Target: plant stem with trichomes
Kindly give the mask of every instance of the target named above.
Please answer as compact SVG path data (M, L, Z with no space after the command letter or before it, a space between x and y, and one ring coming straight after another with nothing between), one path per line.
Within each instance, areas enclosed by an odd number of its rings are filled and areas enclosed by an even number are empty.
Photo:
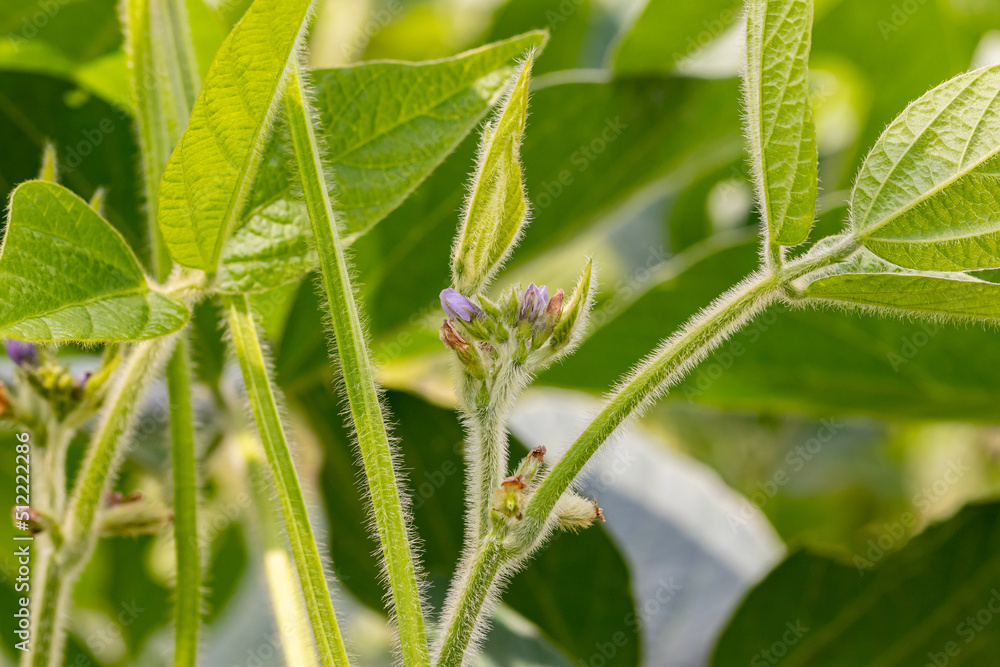
M306 505L278 409L276 390L269 376L263 348L247 297L243 295L232 295L223 298L234 347L277 494L283 518L322 665L328 667L348 665L348 659L328 589L325 572L309 519Z
M321 274L346 393L364 466L394 605L404 666L415 667L430 665L422 606L409 533L394 469L393 455L383 415L367 340L362 327L347 260L334 215L299 68L294 67L284 95L285 109L303 194L308 212L320 261Z

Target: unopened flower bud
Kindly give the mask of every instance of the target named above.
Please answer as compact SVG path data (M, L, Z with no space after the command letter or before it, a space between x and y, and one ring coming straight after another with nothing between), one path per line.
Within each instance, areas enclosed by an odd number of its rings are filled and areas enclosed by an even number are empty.
M551 336L560 317L562 312L562 307L565 294L560 287L550 299L545 312L543 326L537 330L533 339L533 347L536 349L540 348Z
M466 322L470 322L484 314L480 309L468 299L452 288L447 288L440 293L440 301L442 308L448 316Z
M573 339L584 327L588 316L592 298L591 287L593 268L592 259L587 264L568 304L564 307L552 334L550 343L553 348L561 348Z
M485 379L485 373L479 356L474 348L461 334L454 326L454 318L449 318L444 320L439 332L439 337L446 347L454 350L468 373L474 377L481 380Z
M519 314L519 319L523 321L534 322L538 317L547 307L549 300L548 290L546 286L537 287L534 283L531 283L525 292L521 300Z
M518 467L515 474L523 478L526 485L530 485L537 475L544 461L544 456L547 449L543 446L538 446L532 450L521 462Z
M597 504L596 500L586 499L569 490L559 499L554 510L556 521L556 527L564 531L575 532L588 527L595 521L599 519L603 522L605 521L603 512Z
M523 513L527 503L524 493L526 485L523 475L514 475L504 479L500 486L494 493L492 510L508 518L523 519Z
M7 356L17 365L23 368L36 366L38 362L38 357L37 350L34 344L16 339L8 338L5 342L5 348Z

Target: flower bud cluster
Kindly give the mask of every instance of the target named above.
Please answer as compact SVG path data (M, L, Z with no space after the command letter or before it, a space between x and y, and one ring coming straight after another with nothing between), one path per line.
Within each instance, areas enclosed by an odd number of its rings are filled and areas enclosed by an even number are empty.
M514 285L495 303L484 296L468 297L451 288L443 290L440 295L441 306L447 316L438 334L445 346L454 351L470 376L490 385L504 367L511 366L531 373L541 369L569 350L579 338L585 326L592 296L591 283L592 267L589 262L568 304L563 289L558 289L550 295L548 288L531 283L523 292Z
M64 421L71 414L78 413L81 422L99 409L106 391L108 382L120 359L116 346L110 346L104 356L102 366L94 373L89 372L77 376L57 358L51 349L15 339L7 339L4 344L7 356L16 366L17 388L13 396L9 395L5 386L0 385L0 416L30 425L45 416L39 413L39 399L57 420Z

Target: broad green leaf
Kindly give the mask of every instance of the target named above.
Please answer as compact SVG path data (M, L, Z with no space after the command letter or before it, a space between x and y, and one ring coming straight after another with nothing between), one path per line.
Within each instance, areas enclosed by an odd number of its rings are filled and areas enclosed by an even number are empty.
M806 240L815 215L817 187L817 148L809 94L808 64L813 16L813 0L752 0L747 7L747 36L746 97L750 154L757 199L772 242L782 245L796 245Z
M680 3L670 0L649 0L642 12L620 42L615 53L613 66L616 73L622 75L662 74L671 71L678 61L698 54L705 46L728 29L739 14L741 3L733 0L703 0Z
M236 222L255 177L282 85L302 34L310 5L309 0L256 0L222 45L206 77L187 126L164 171L159 194L159 226L171 255L177 263L211 272L215 271L225 238Z
M459 291L468 294L476 294L489 284L517 242L528 219L528 201L525 195L520 154L527 115L529 82L533 57L529 57L512 78L511 88L496 120L485 127L482 134L478 161L461 221L451 265L453 283Z
M1000 67L989 67L961 75L931 90L913 103L887 128L861 167L852 197L851 207L853 232L870 251L894 264L913 269L951 271L1000 267L1000 71Z
M567 654L578 659L590 659L599 637L613 637L617 631L627 633L628 643L618 648L606 665L636 666L640 642L635 640L635 604L630 591L628 565L602 526L595 525L577 534L560 534L535 556L512 581L503 602L534 623ZM413 526L423 542L423 567L431 583L431 603L440 608L448 582L460 558L463 534L464 462L462 454L463 431L457 414L405 393L389 391L385 403L398 422L397 435L401 440L402 469L409 471L408 488L412 489ZM326 455L321 479L325 506L332 525L338 527L327 537L336 576L357 599L375 610L385 610L385 601L379 565L370 555L377 546L369 529L365 500L358 492L356 480L362 472L351 450L351 436L344 426L338 399L329 383L304 385L288 397L303 410ZM513 442L511 458L518 461L527 451L521 444ZM587 572L587 586L580 586L580 572ZM588 604L596 595L601 601L600 605Z
M545 42L545 33L536 31L491 44L450 58L423 63L375 62L346 67L311 71L308 78L318 114L317 129L325 148L325 162L331 173L333 204L347 237L361 235L387 216L446 158L494 104L515 59ZM250 205L266 204L278 197L288 197L290 182L281 152L283 143L275 139L269 147Z
M891 308L912 312L985 319L1000 318L1000 285L973 279L954 279L893 273L881 274L844 274L828 276L811 283L804 292L806 296L868 306Z
M217 290L225 293L264 292L301 279L317 262L316 252L311 246L312 234L308 217L300 203L288 200L278 200L255 215L237 229L224 245L219 269L214 283Z
M712 662L713 667L771 664L780 655L780 667L841 667L847 665L938 665L993 666L1000 648L1000 633L990 626L1000 608L1000 503L968 506L950 520L928 528L899 551L886 555L886 546L897 547L905 529L900 523L888 525L877 540L873 539L868 550L845 562L803 552L792 555L750 593L719 640Z
M526 188L537 223L525 234L506 266L513 267L578 233L653 187L660 193L687 181L699 173L732 162L742 149L739 133L739 94L736 82L669 78L602 81L583 79L540 86L531 92L531 121L521 150ZM411 322L437 300L438 292L449 284L448 263L470 165L474 163L477 144L472 136L405 203L374 230L354 243L355 256L365 285L375 332L384 333ZM374 262L391 257L366 271L366 257Z
M668 394L667 400L701 402L726 408L769 412L792 411L822 416L833 414L861 414L886 418L960 420L993 423L1000 394L1000 376L994 370L1000 363L1000 333L981 326L909 321L830 309L792 309L776 306L762 313L689 374L686 380ZM642 294L621 294L609 301L598 302L592 322L600 325L573 356L573 362L551 368L538 379L543 384L605 392L618 381L621 373L649 353L663 339L729 287L759 267L759 248L751 230L728 236L717 236L664 263L649 282L638 286Z
M13 195L8 226L0 257L0 333L32 341L72 341L95 342L151 339L175 331L188 320L189 314L185 305L150 288L138 261L121 236L84 201L63 187L50 183L35 181L18 186Z

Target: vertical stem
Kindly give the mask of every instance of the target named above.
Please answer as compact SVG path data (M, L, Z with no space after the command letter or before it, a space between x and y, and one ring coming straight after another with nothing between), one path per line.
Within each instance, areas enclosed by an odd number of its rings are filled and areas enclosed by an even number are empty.
M330 597L325 574L278 409L276 391L269 376L262 346L246 295L223 297L234 347L241 368L249 399L276 489L293 556L323 667L348 666L348 660Z
M307 621L307 614L295 580L295 574L290 561L285 536L272 508L270 491L273 487L260 456L258 444L250 433L242 432L237 436L247 467L248 481L261 535L264 565L276 624L281 637L281 643L286 665L298 667L317 667L315 651Z
M179 342L167 365L167 379L169 396L174 498L174 528L177 566L175 624L175 641L174 664L179 666L196 664L198 644L197 640L201 611L201 556L197 528L197 502L198 494L196 445L193 424L189 342L186 332L179 333Z
M437 667L460 667L464 664L473 637L479 625L476 621L480 618L498 573L510 553L503 548L503 536L494 529L483 542L458 586L458 598L445 609L445 633L442 638L436 663Z
M408 531L394 469L393 456L381 408L367 341L361 323L347 262L328 193L310 113L303 91L300 71L297 66L292 72L285 92L284 103L304 197L311 222L322 271L322 280L333 325L335 340L347 396L363 460L396 615L404 664L410 667L429 666L429 654L424 625L424 618Z
M159 358L169 350L174 341L172 335L134 346L106 400L105 409L74 487L62 528L62 545L41 564L42 581L33 582L39 603L34 605L36 624L34 647L28 664L34 667L61 667L66 634L65 627L67 601L77 576L92 554L96 543L98 514L103 498L116 475L118 466L124 454L137 409L148 386L148 379L157 370Z

